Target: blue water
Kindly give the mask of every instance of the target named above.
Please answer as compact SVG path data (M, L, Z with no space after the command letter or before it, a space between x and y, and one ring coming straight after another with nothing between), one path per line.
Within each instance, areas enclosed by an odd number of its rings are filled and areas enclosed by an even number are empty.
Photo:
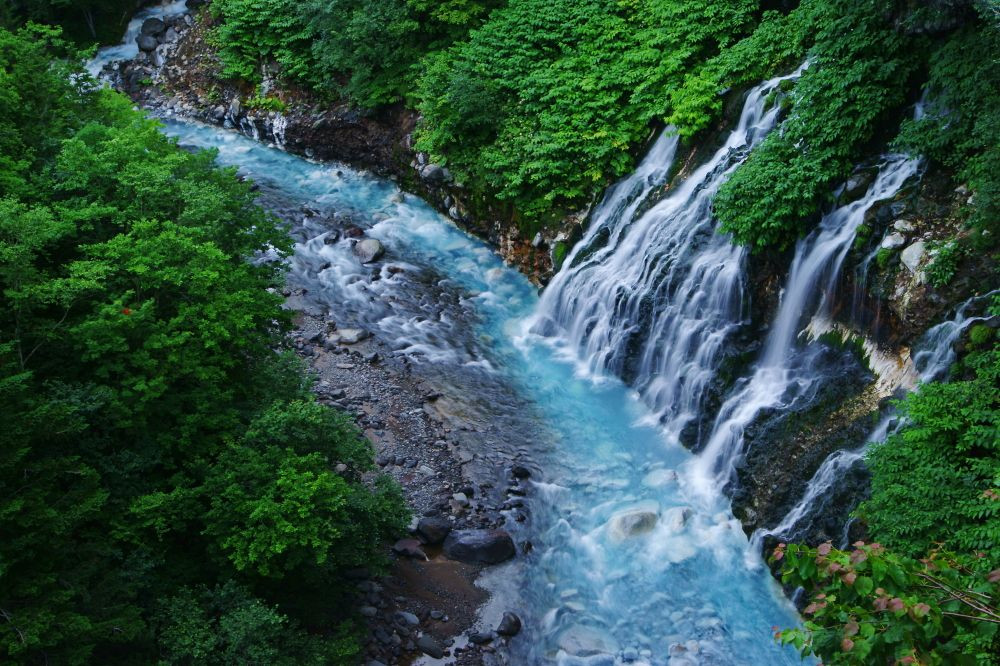
M653 428L639 425L646 413L638 398L617 380L575 376L574 365L561 357L550 341L525 333L538 299L536 288L478 240L461 231L419 198L401 192L394 184L342 166L313 163L214 127L169 121L164 130L184 145L218 149L219 164L236 166L268 191L315 209L320 215L301 214L290 269L339 317L361 325L416 363L450 366L501 378L533 406L543 438L533 443L533 460L543 473L532 481L530 522L510 525L519 541L530 540L535 548L494 575L506 606L516 608L525 620L525 631L512 642L513 663L668 664L801 664L797 653L774 644L771 627L797 624L796 614L749 545L725 498L688 497L675 475L693 456ZM406 270L372 281L372 268L358 265L346 240L324 244L323 216L334 211L350 213L389 249L384 262ZM414 275L433 276L434 290L413 295ZM639 528L628 534L627 522L638 517Z

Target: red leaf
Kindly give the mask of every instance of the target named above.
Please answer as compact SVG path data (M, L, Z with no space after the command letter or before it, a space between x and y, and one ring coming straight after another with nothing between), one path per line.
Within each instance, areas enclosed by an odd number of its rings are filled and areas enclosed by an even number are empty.
M899 598L897 597L892 599L888 603L888 608L890 611L897 612L903 610L905 606L904 602Z
M993 583L1000 582L1000 569L997 569L990 572L987 577L988 582Z
M854 642L848 638L844 638L841 643L841 647L844 652L849 652L854 646Z
M859 630L859 626L858 622L852 619L845 625L844 631L846 636L853 636L857 634Z
M832 544L829 542L825 542L817 547L817 553L822 556L825 556L829 554L832 548Z
M127 315L131 315L132 313L131 309L126 307L121 310L121 314Z
M849 585L853 585L858 575L852 571L847 573L842 576L842 580L845 584Z

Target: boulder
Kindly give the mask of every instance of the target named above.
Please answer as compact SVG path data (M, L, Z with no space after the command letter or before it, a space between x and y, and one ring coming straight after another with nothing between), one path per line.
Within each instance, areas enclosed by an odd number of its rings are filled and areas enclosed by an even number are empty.
M886 236L882 241L879 248L886 249L895 249L905 244L906 240L904 236L901 233L895 232Z
M157 40L153 37L149 35L140 35L136 40L138 47L141 51L151 52L157 48L158 44Z
M414 627L419 625L419 619L415 614L405 611L398 611L394 613L393 618L396 622L398 624L405 627Z
M515 556L516 550L510 534L504 530L498 529L469 529L465 530L454 530L450 532L444 542L444 554L451 559L472 564L497 564L505 561Z
M452 525L450 521L444 518L438 517L426 517L420 519L417 525L416 530L417 535L425 544L432 545L441 544L452 530Z
M430 636L425 634L418 639L416 643L416 647L429 656L435 659L440 659L444 657L444 650L442 646L437 640Z
M876 176L875 172L871 170L864 170L853 174L847 179L841 200L845 203L859 199L865 195L868 189L873 182Z
M448 171L439 165L431 163L424 166L420 171L421 178L430 184L437 185L445 183L451 177Z
M917 241L904 249L900 255L900 260L910 273L916 274L926 253L925 243L922 241Z
M619 541L642 535L653 530L659 519L659 505L655 502L644 502L636 506L622 511L612 516L608 523L608 527L611 537Z
M428 560L428 558L421 548L420 542L415 539L401 539L394 544L392 550L399 555L416 559Z
M604 654L614 654L618 652L618 645L614 638L602 629L580 625L574 625L563 631L558 640L558 647L569 655L579 657L591 657Z
M649 472L642 480L642 485L652 488L657 488L662 487L677 481L677 474L674 470L666 469L656 469Z
M496 631L498 635L507 636L515 636L521 631L522 625L521 619L515 614L511 612L505 612Z
M909 233L913 232L915 228L913 223L911 221L904 219L899 219L892 224L892 228L896 231L903 233Z
M346 344L355 344L368 338L371 335L363 329L351 328L340 329L325 337L323 344L325 348L334 351L338 349L339 345Z
M166 25L163 20L156 18L150 18L144 21L140 29L140 35L147 36L157 37L163 34L166 30Z
M360 241L354 245L353 249L354 253L362 264L373 262L380 258L384 255L385 251L384 247L380 241L376 239L369 238Z

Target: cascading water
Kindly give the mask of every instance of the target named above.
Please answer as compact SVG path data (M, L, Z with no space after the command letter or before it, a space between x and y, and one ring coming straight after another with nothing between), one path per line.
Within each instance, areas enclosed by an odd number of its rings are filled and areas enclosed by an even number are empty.
M813 313L823 313L838 277L843 260L866 213L873 204L893 196L918 169L918 161L899 155L888 157L864 197L835 210L825 216L816 230L798 244L776 317L771 326L763 353L751 377L726 400L720 410L705 448L688 468L685 480L695 491L707 497L713 497L731 480L735 465L743 451L745 429L766 409L783 409L809 394L823 378L812 367L812 349L800 349L797 344L798 335Z
M894 413L889 413L883 417L861 447L851 450L844 449L836 451L828 456L807 484L806 491L798 503L773 528L756 530L751 541L759 546L765 537L772 536L790 540L797 540L804 520L816 513L831 490L850 470L861 462L870 446L882 442L901 425ZM974 323L984 321L988 317L968 315L969 308L998 292L994 291L981 296L972 297L959 306L953 319L941 323L928 330L917 345L917 350L912 359L921 383L940 380L956 359L954 345L965 330ZM847 544L845 538L838 546L842 547Z
M480 242L464 234L420 200L387 183L343 167L313 163L261 145L235 133L192 123L169 121L164 130L187 146L218 149L218 162L236 166L261 185L262 202L282 212L297 243L289 262L292 282L308 287L307 305L323 308L341 325L360 325L420 367L469 381L495 411L511 408L488 391L498 384L515 387L540 438L518 442L543 472L534 478L530 521L508 523L519 543L530 541L535 548L490 573L496 604L516 607L526 622L522 633L511 645L513 663L689 665L698 664L801 664L796 651L773 642L770 626L793 626L798 618L770 575L745 566L748 542L724 499L694 504L676 480L691 454L656 428L636 425L650 414L630 389L612 379L597 385L582 377L536 334L524 334L531 313L538 332L563 321L549 306L538 309L534 287ZM775 123L777 111L764 109L764 98L785 76L753 90L738 128L723 150L648 216L632 219L653 188L665 181L676 142L663 135L637 175L611 191L601 208L604 220L588 238L606 228L610 242L588 257L584 248L574 250L570 263L577 276L556 278L573 284L628 245L634 248L617 266L643 265L635 277L636 295L621 298L619 310L594 315L608 322L626 323L632 306L681 299L685 303L650 320L643 335L655 345L679 344L690 358L675 366L655 352L642 360L647 396L660 396L653 382L660 369L679 381L697 365L711 371L712 359L700 359L690 343L724 335L742 318L742 252L715 233L708 209L712 193L756 141ZM388 248L381 264L361 265L352 253L349 239L335 237L326 219L345 214ZM695 404L678 396L700 390L694 387L651 399L658 416L681 421ZM670 255L640 259L640 247L654 240ZM720 297L697 282L716 279L719 272ZM609 357L592 366L595 371L615 368ZM610 282L622 283L622 276L611 271Z
M736 128L714 155L665 198L636 218L636 214L647 195L666 177L677 146L671 128L666 129L635 174L611 189L593 215L588 233L567 258L566 265L545 290L532 327L533 332L560 339L561 347L576 359L585 373L627 375L669 437L676 439L688 423L698 416L705 389L717 369L725 341L744 319L744 269L746 250L716 231L710 203L718 189L751 150L778 121L778 105L766 106L767 98L784 81L798 77L805 65L794 73L765 82L749 92Z
M87 68L90 74L97 78L107 65L114 62L133 59L139 51L136 40L139 35L143 22L148 19L182 14L187 11L186 0L175 0L145 8L135 14L128 24L125 34L121 42L117 45L100 49L96 56L88 63Z

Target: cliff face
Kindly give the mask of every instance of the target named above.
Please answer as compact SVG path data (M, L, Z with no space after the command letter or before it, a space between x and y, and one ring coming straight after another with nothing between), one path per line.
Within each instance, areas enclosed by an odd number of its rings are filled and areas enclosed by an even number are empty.
M947 173L930 170L894 198L871 208L846 261L831 301L831 321L817 322L812 334L823 337L821 363L829 377L820 390L786 409L760 415L746 433L746 452L730 490L735 512L748 531L777 524L802 495L808 482L831 452L861 446L891 395L913 387L912 348L927 328L980 288L975 276L985 273L990 257L965 258L946 287L932 287L934 258L944 250L940 243L962 232L960 212L970 193L963 187L955 187ZM169 29L135 59L110 72L113 82L139 104L161 114L176 114L236 129L255 138L311 158L345 162L393 179L406 189L420 195L467 230L491 242L503 257L539 284L544 284L581 234L587 211L565 219L560 228L524 238L509 207L465 188L445 169L413 150L413 132L418 120L414 112L397 105L371 114L266 80L257 89L221 78L219 63L206 36L211 20L205 13L171 18ZM723 399L754 362L775 312L792 256L792 252L753 255L749 261L750 321L734 339L723 367L709 393L702 421L693 423L681 437L694 449ZM838 540L847 533L847 516L866 491L865 473L855 468L824 503L800 537L806 541ZM678 158L673 183L678 183L714 150L741 101L739 93L731 93L727 119ZM832 206L863 194L873 177L873 168L860 166Z

